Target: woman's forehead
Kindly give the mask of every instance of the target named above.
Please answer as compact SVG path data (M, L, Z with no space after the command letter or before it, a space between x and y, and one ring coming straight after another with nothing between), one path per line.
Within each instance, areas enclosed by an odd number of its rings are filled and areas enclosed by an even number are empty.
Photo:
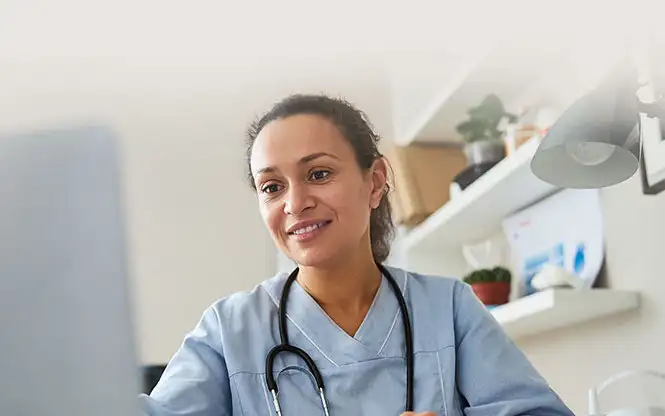
M312 115L296 115L270 122L262 129L253 145L251 163L253 172L269 167L279 167L279 165L296 163L304 157L312 154L321 153L331 154L340 159L352 158L354 157L352 148L336 126L328 120L320 116Z

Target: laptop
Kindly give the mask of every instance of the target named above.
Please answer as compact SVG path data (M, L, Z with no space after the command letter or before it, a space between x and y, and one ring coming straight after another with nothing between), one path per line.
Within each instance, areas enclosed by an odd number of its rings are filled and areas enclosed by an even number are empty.
M138 396L141 383L135 348L128 271L121 185L121 168L117 141L111 131L102 127L93 126L34 132L0 137L0 415L15 416L98 416L139 415Z

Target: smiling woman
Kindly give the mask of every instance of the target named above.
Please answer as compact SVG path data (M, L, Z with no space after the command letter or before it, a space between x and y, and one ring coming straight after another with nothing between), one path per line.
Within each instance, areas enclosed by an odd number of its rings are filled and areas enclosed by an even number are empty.
M383 197L387 192L387 166L377 148L377 138L359 113L352 112L340 102L327 101L319 97L292 97L265 116L249 131L248 164L251 184L258 190L259 202L264 220L276 244L289 257L302 266L321 266L342 256L357 255L372 258L380 263L388 256L392 229L389 200ZM309 103L310 113L302 112L302 106ZM313 244L318 235L322 240ZM321 114L311 114L317 108Z
M371 247L373 257L378 262L383 262L388 256L393 235L390 200L383 197L388 193L387 168L385 160L378 150L379 137L375 134L364 114L342 101L319 96L295 96L285 99L255 123L249 130L247 155L248 175L250 182L263 196L261 205L266 223L278 245L290 257L297 254L280 243L274 221L279 221L281 217L275 218L274 208L279 205L279 201L309 188L313 191L294 195L296 199L288 199L289 205L282 211L307 209L297 204L310 204L317 200L323 203L316 210L327 210L326 215L331 216L338 213L342 222L338 230L348 225L347 231L357 230L370 239L371 245L362 244L363 248ZM311 212L307 211L304 216L312 216ZM266 216L272 207L272 216ZM276 195L266 193L276 191ZM348 236L343 241L350 242ZM367 223L368 217L372 227Z
M388 198L387 163L378 150L378 139L363 113L344 100L315 95L294 95L280 102L249 128L247 148L248 179L256 194L261 216L277 247L298 265L292 273L273 276L250 291L223 298L211 305L172 359L155 389L142 397L147 414L156 416L283 415L399 415L402 411L409 415L573 415L464 283L450 278L423 275L382 265L389 253L393 230Z

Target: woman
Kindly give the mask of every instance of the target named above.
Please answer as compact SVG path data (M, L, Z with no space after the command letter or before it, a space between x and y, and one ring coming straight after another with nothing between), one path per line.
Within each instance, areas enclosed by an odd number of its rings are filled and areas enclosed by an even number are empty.
M176 353L150 396L141 396L146 414L156 416L275 415L278 406L282 415L377 415L572 415L464 283L457 280L423 275L382 266L388 255L393 230L387 185L388 168L377 147L379 140L362 113L344 101L323 96L296 95L279 102L250 129L247 153L250 183L257 193L262 218L278 248L298 265L294 273L277 275L248 292L234 294L213 304ZM283 350L267 363L266 356L286 339L312 359L312 369L303 355ZM283 327L280 334L279 304L286 291Z

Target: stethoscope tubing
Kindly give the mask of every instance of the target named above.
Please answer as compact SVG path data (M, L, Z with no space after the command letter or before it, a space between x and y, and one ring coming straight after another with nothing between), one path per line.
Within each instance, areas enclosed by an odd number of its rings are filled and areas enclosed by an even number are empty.
M311 357L304 350L289 344L286 321L287 317L286 308L290 289L298 274L299 269L297 267L286 280L281 295L278 314L280 338L281 343L270 350L266 358L266 380L267 386L273 397L273 403L278 416L282 415L278 397L279 391L272 371L275 357L283 352L293 353L303 359L314 378L318 389L325 415L329 416L328 404L326 399L323 378ZM398 302L403 321L406 350L406 382L407 386L405 411L413 411L413 405L414 354L412 329L406 301L396 281L384 266L377 264L381 272L388 280Z

